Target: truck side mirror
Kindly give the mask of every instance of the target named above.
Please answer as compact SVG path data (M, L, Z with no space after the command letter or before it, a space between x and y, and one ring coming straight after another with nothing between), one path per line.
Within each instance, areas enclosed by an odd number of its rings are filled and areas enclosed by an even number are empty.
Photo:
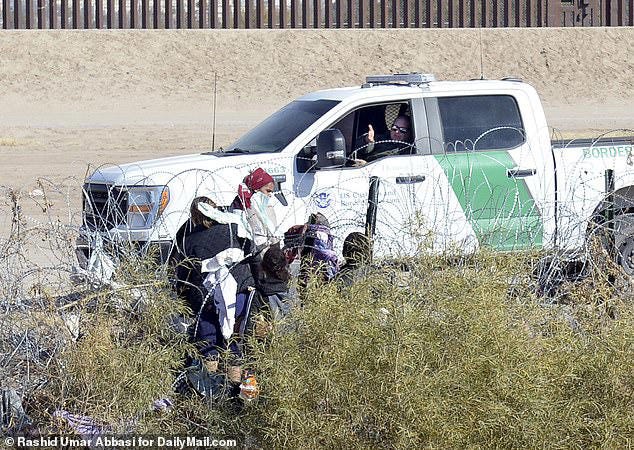
M317 168L323 168L328 167L341 166L345 163L346 159L345 155L346 149L345 139L341 131L333 128L322 131L317 138Z
M272 176L274 180L274 190L275 188L274 194L275 198L284 206L288 206L288 202L284 195L282 191L282 186L281 188L282 183L286 182L286 175L282 174L277 174Z

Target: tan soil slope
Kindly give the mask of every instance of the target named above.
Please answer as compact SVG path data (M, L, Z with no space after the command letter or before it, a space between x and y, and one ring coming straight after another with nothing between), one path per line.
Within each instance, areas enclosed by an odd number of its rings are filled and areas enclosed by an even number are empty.
M433 72L440 79L465 79L479 77L481 73L490 78L518 76L533 84L544 98L551 126L586 133L621 127L634 128L633 104L634 28L587 28L581 29L415 30L264 30L112 31L0 31L0 185L30 185L35 177L83 176L87 163L122 162L171 154L199 151L210 148L214 78L217 73L218 105L216 145L224 145L283 103L303 93L320 88L359 84L367 74L403 71Z
M218 75L220 91L225 97L263 101L291 98L317 88L356 84L367 74L400 71L434 72L440 79L466 79L480 76L480 56L482 51L484 75L493 79L510 75L519 76L531 83L550 101L573 102L576 97L593 100L622 97L633 92L631 76L634 66L634 28L570 29L426 30L331 30L113 31L3 32L0 41L0 77L3 95L17 95L28 101L53 100L99 102L114 98L134 98L148 96L198 100L201 94L209 94L215 71Z

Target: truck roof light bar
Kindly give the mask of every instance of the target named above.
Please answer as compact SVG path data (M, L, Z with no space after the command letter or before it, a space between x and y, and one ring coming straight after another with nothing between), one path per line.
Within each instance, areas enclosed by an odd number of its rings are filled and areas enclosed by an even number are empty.
M377 85L396 84L413 85L426 84L437 80L433 74L427 74L412 72L414 73L401 73L386 75L372 75L366 77L366 82L362 87L368 87Z
M523 79L518 77L515 77L509 76L501 79L503 81L519 82L523 82Z

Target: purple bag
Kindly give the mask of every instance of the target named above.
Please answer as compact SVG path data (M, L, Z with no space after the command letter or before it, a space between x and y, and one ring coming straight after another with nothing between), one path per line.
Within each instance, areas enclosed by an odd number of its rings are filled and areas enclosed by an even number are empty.
M316 267L321 265L325 265L326 271L326 276L327 280L331 280L337 273L339 269L339 262L335 252L333 243L334 239L330 232L330 228L324 225L312 224L307 227L305 234L304 249L301 255L311 254L312 258L311 266Z

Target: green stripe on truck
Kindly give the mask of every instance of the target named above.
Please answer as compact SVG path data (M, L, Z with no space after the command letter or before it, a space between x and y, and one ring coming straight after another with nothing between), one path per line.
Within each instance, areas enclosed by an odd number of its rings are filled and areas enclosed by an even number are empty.
M443 169L456 196L481 245L491 247L497 250L512 250L541 247L543 239L543 225L540 212L524 179L507 177L507 170L516 167L515 163L507 151L491 151L487 152L459 152L436 155L436 159Z

